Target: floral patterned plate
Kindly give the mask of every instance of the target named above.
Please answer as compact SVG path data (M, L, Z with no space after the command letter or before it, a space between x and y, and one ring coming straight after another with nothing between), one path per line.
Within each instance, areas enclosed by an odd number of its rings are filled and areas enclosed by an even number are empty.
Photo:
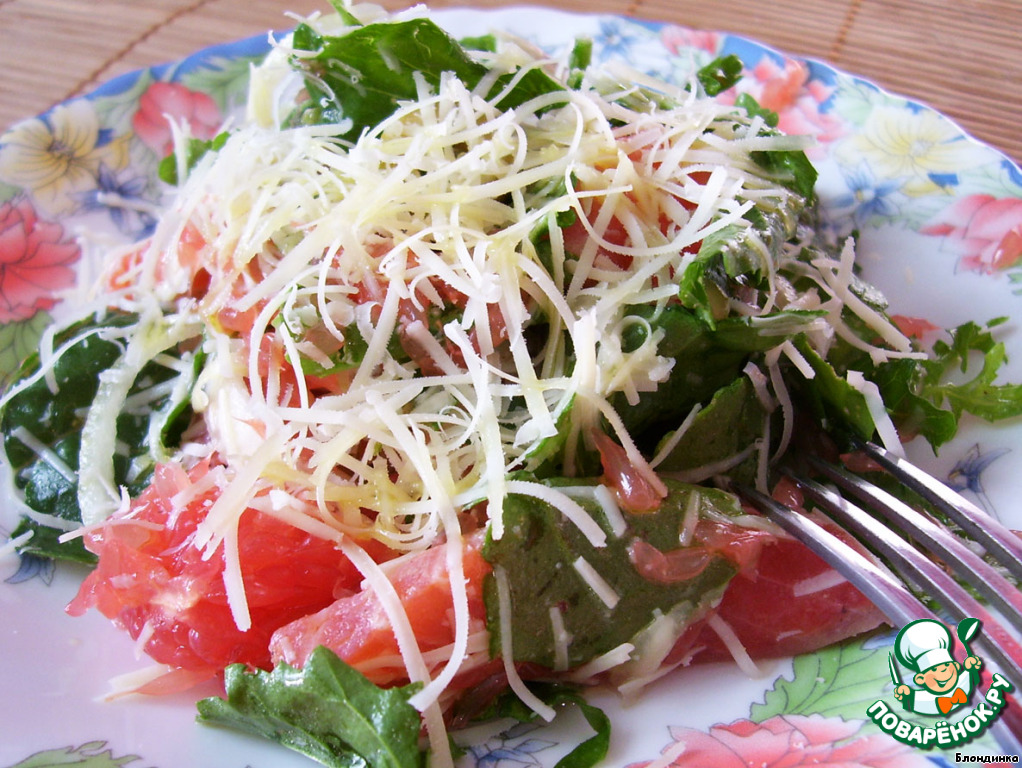
M455 34L478 34L497 28L510 30L553 50L565 47L577 35L591 35L599 59L621 59L636 68L673 81L720 53L738 53L748 68L742 86L781 115L782 130L817 136L812 158L820 168L825 227L859 230L859 251L867 278L885 290L896 313L915 320L919 332L999 316L1018 316L1022 303L1022 172L1005 157L969 138L945 117L817 62L792 59L743 38L609 16L575 15L532 7L497 11L441 10L436 18ZM87 96L17 125L0 139L0 375L8 375L35 346L45 326L74 300L74 286L87 285L105 245L143 236L152 229L159 191L154 169L170 144L166 113L189 119L195 133L210 136L243 99L249 66L268 50L265 37L203 51L178 63L122 76ZM145 666L126 637L97 614L70 620L62 611L83 576L77 569L8 555L0 561L0 768L74 765L93 767L308 766L310 762L281 748L194 723L194 696L100 702L110 677ZM865 714L871 702L892 695L887 660L892 632L802 657L764 664L758 677L748 678L732 665L708 665L677 672L653 685L637 703L624 703L608 693L592 697L611 714L615 727L607 766L928 766L954 763L954 752L924 751L897 743ZM1011 503L1022 490L1022 474L1014 446L1022 444L1022 428L970 424L936 457L912 443L910 455L1016 527L1022 527L1022 510ZM489 768L552 766L588 727L569 713L550 727L524 726L505 732L474 732L462 763ZM1022 334L1009 323L1002 334L1016 358L1007 375L1022 381ZM954 750L981 756L1000 751L987 734ZM0 509L0 543L15 523L13 504Z

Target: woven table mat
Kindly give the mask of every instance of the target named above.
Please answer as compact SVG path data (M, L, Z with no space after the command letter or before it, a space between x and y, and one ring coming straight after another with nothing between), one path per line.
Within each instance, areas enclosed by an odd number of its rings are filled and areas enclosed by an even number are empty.
M997 148L1017 162L1022 161L1022 79L1022 2L1016 0L695 0L566 0L545 3L566 10L618 13L642 18L741 34L791 54L819 59L847 72L861 76L893 92L919 100L941 111L978 139ZM0 0L0 129L89 89L116 75L148 65L174 60L205 46L291 26L286 10L302 14L329 10L328 0ZM481 0L470 4L482 8L508 4L494 0ZM386 0L383 4L395 10L410 3ZM456 4L437 0L432 8Z

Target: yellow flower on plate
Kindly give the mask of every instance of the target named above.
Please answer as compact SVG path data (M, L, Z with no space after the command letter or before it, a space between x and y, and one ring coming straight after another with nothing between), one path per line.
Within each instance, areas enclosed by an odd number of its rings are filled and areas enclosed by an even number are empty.
M860 131L843 143L838 152L841 159L858 164L864 162L871 167L878 178L903 179L902 192L914 196L937 193L942 191L941 177L950 177L972 164L971 158L980 152L978 145L963 136L955 125L935 112L925 108L917 112L899 106L876 106L869 113Z
M99 119L92 104L83 99L57 106L44 118L32 118L19 123L3 136L0 148L0 180L23 189L33 197L37 208L51 215L67 214L80 205L79 193L95 187L99 166L104 164L113 171L122 169L128 161L128 141L123 137L101 144Z

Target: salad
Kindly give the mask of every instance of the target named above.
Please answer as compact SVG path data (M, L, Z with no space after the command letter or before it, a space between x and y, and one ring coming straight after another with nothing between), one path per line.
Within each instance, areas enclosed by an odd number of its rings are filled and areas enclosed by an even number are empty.
M577 694L581 685L610 684L629 697L678 666L727 656L739 661L811 650L872 628L882 619L862 596L725 490L730 478L774 490L769 469L803 434L799 414L893 447L916 434L937 447L953 435L962 409L993 419L1019 413L1018 391L993 383L1002 350L988 331L970 322L927 351L897 326L880 295L856 276L854 238L828 243L815 228L814 171L803 152L807 140L777 133L774 116L747 97L718 101L741 74L736 58L716 60L679 88L627 71L590 69L585 40L561 63L509 38L452 39L422 15L386 16L371 6L336 6L337 15L304 21L253 74L247 116L211 141L194 139L183 124L163 172L171 186L153 237L109 258L93 304L52 332L3 398L2 431L13 482L29 510L13 538L19 550L93 565L69 612L95 608L126 630L158 665L136 692L173 692L223 676L227 695L199 702L200 719L264 734L330 765L451 763L450 732L485 717L552 718L561 705L577 704L597 735L571 753L574 765L591 765L606 751L609 723ZM976 376L947 377L977 351L987 362Z

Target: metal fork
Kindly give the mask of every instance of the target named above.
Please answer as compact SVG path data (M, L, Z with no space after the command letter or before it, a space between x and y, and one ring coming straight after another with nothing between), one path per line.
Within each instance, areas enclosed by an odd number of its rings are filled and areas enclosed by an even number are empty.
M968 541L932 516L920 511L860 476L811 455L800 456L814 473L814 477L787 467L782 471L801 488L806 498L831 519L827 527L753 488L740 485L734 490L822 557L876 605L896 628L923 618L941 620L908 586L931 598L956 621L971 618L980 620L983 632L974 639L989 659L989 667L1003 676L1018 690L1022 689L1022 594L1006 574L1022 582L1022 539L964 497L904 459L873 443L859 442L861 450L895 478L958 526L972 541ZM1022 756L1022 715L1013 699L989 730L1002 748ZM888 562L864 553L833 532L839 528ZM950 574L954 573L987 602L980 602Z

